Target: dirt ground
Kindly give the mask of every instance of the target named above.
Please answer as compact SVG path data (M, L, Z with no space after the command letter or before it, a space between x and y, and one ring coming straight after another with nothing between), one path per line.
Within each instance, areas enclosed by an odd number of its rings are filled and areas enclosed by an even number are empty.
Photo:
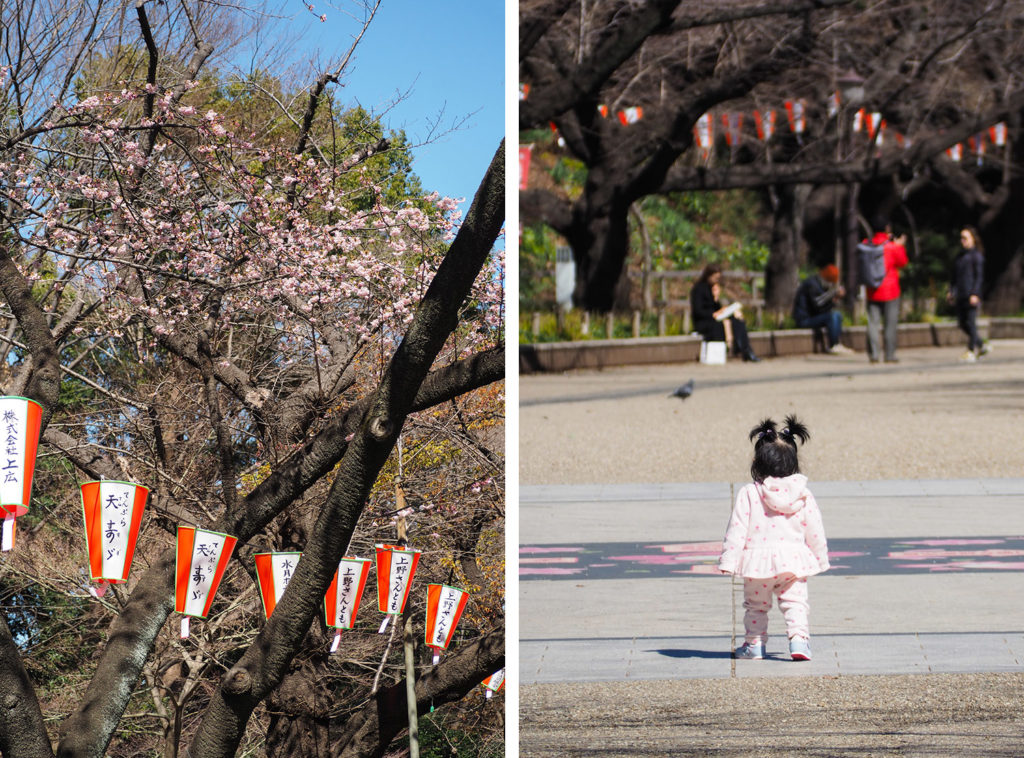
M523 688L520 695L520 755L526 758L549 756L822 756L915 756L933 758L1024 755L1024 719L1020 707L1024 697L1024 673L1005 674L884 676L774 679L735 679L540 685Z

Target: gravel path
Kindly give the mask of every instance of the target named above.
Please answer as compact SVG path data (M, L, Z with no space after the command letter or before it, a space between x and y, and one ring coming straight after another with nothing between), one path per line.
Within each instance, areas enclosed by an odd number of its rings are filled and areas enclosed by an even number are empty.
M813 356L768 360L758 364L734 362L722 367L691 364L628 367L554 375L532 375L520 377L520 482L524 484L719 481L745 481L749 465L748 431L762 418L796 413L810 428L812 438L801 454L801 466L811 480L1000 477L1024 473L1024 446L1008 443L1019 439L1024 415L1024 341L999 341L991 354L976 364L960 364L958 348L928 348L900 351L900 364L868 364L864 356ZM687 401L667 397L672 390L693 376L695 392Z

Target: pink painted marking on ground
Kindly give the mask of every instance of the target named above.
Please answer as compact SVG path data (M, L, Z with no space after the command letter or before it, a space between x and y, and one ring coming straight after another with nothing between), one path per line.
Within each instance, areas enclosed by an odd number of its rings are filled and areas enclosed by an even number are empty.
M576 575L584 573L585 568L520 568L519 575Z
M608 560L612 560L626 562L631 562L643 565L669 565L702 561L717 561L720 556L716 553L712 555L689 555L685 556L667 555L637 555L615 556L608 556Z
M932 572L945 572L949 571L953 572L963 570L961 564L942 564L938 565L932 564L896 564L894 568L905 569L926 569Z
M937 549L925 550L915 550L890 552L886 558L892 560L917 560L983 557L995 558L1004 557L1017 557L1024 556L1024 550L993 549L985 550L949 550Z
M543 554L556 553L583 552L584 548L582 546L564 547L538 547L531 546L527 547L520 547L519 554Z
M716 566L708 564L698 564L690 566L686 569L675 570L669 573L678 574L719 575L726 576L718 570Z
M867 555L867 553L861 552L857 552L829 551L828 554L829 558L838 558L855 557Z
M961 546L991 544L1001 544L1005 543L1006 539L937 539L915 540L899 540L900 544L934 546Z
M658 549L666 553L703 553L711 551L717 554L722 550L722 541L716 541L714 542L688 543L656 544L649 544L644 546L649 549Z
M1015 570L1017 571L1024 570L1024 562L971 561L958 564L967 568L978 569L1007 570Z
M520 564L575 564L579 563L579 556L564 556L562 557L548 557L522 558L518 559Z

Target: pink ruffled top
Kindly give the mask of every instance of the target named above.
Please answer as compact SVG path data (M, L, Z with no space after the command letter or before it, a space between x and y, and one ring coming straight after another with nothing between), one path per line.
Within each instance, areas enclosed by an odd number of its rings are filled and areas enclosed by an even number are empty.
M739 491L723 544L723 550L718 566L722 571L749 578L766 578L788 573L801 578L817 574L829 569L827 543L819 508L812 494L806 487L807 477L799 473L785 478L766 478L764 482L748 484Z

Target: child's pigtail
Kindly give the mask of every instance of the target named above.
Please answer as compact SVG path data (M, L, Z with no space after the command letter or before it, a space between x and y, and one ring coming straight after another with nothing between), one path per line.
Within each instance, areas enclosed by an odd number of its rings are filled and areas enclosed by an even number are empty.
M755 441L755 448L765 443L770 443L775 441L777 435L776 424L772 419L766 418L760 422L760 424L751 430L749 437L750 441Z
M796 446L796 438L800 439L801 444L805 443L810 437L807 427L803 424L793 415L788 415L785 419L785 425L779 436L784 440L795 448Z

